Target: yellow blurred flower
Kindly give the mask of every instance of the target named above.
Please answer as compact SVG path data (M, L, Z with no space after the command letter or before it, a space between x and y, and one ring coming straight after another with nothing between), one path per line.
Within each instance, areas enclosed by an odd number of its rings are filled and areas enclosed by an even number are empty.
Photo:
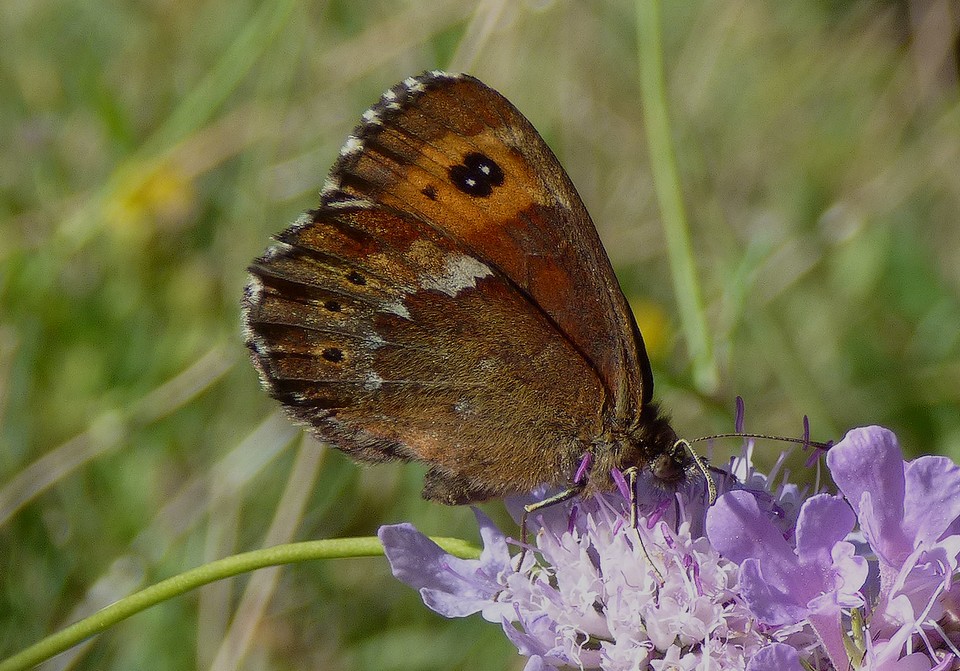
M196 209L197 195L194 180L175 164L168 162L162 162L148 169L130 171L120 179L118 187L106 206L107 225L122 237L149 238L157 229L176 230L184 227L191 219Z
M660 304L643 298L631 298L629 302L641 331L648 355L651 359L658 360L664 358L673 339L673 331L667 314Z

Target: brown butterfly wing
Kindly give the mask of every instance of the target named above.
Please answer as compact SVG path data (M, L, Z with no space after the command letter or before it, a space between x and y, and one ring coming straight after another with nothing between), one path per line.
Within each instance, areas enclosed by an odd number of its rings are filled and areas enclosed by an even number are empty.
M243 308L248 342L265 384L295 418L310 425L316 434L361 460L414 459L430 464L424 496L448 503L462 503L531 489L539 483L568 483L579 457L612 428L622 432L649 400L653 382L640 336L587 213L564 171L531 125L504 98L471 77L430 73L395 86L370 110L344 146L322 195L321 206L277 237L277 243L253 264Z
M600 433L604 391L593 370L543 313L499 272L461 250L458 244L415 216L380 206L321 207L279 236L277 244L250 268L253 275L244 303L248 340L257 365L270 390L298 420L311 424L317 435L362 460L413 459L430 464L424 496L448 503L463 503L530 489L543 482L566 483L592 438Z
M591 220L569 177L530 122L507 99L471 76L427 73L394 86L368 113L345 146L324 190L325 201L359 198L388 205L426 219L477 258L500 271L538 304L595 368L613 398L609 416L621 427L639 420L642 408L652 397L653 379L642 338ZM485 158L491 174L482 173Z

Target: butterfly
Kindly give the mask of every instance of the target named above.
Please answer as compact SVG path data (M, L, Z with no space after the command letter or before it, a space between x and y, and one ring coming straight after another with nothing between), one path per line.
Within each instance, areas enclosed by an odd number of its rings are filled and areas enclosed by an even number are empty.
M293 419L358 461L411 460L427 464L423 498L451 505L528 492L543 484L565 487L563 496L614 489L611 470L640 469L656 487L672 489L690 478L696 459L652 401L654 381L643 339L594 226L568 175L531 123L501 95L471 76L432 71L407 79L387 90L346 140L322 190L319 207L302 215L251 265L242 305L246 344L265 387Z

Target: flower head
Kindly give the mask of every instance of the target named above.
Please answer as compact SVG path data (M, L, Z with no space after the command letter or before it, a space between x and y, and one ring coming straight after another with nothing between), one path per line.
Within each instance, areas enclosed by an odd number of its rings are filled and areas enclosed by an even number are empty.
M897 438L889 430L875 426L852 431L827 454L827 463L835 481L857 515L862 533L876 559L878 576L867 592L874 596L870 629L879 646L867 646L867 660L878 665L896 660L901 648L917 637L928 647L941 647L960 657L950 636L944 632L941 621L955 628L960 608L960 592L952 581L958 567L960 542L960 468L945 457L925 456L909 462L903 462Z
M379 532L396 577L418 589L428 607L450 618L476 613L502 626L506 636L528 660L526 669L749 669L753 671L798 671L802 668L928 670L954 662L958 607L952 579L960 552L960 469L944 458L927 457L904 463L892 433L873 427L852 431L829 452L827 461L841 492L805 494L799 487L757 474L745 457L731 469L745 480L721 495L711 509L699 498L648 502L636 528L630 525L626 499L620 495L596 495L539 511L532 523L537 535L521 561L509 555L507 541L484 514L476 513L485 547L479 561L452 558L409 525L384 526Z
M470 610L502 625L507 636L530 661L527 668L557 669L571 667L614 669L696 667L707 656L722 665L745 665L747 656L763 647L764 637L747 627L752 615L735 597L737 566L721 557L704 537L691 537L688 522L681 522L676 531L664 519L650 528L633 529L625 522L623 500L618 496L596 496L562 508L567 519L558 521L557 508L539 515L535 550L517 571L505 556L506 545L501 535L490 533L489 520L478 512L485 544L483 558L472 562L448 557L439 561L442 551L404 524L380 529L395 576L420 589L427 605L444 615L457 616ZM464 607L450 607L459 598Z

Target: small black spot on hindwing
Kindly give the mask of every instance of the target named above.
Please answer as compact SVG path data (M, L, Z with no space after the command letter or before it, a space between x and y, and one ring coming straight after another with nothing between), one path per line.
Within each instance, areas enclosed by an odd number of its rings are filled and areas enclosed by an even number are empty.
M429 199L435 201L437 197L437 193L436 188L432 185L428 185L422 189L421 192L424 195Z
M497 163L482 153L473 152L465 155L462 164L452 166L449 170L449 177L456 187L469 195L479 197L487 197L491 195L494 188L502 185L504 181L504 173Z
M350 282L356 285L366 285L366 280L360 273L356 271L352 271L347 277Z
M328 361L335 363L338 363L343 360L343 352L338 348L332 348L327 348L322 351L321 356Z
M338 302L333 300L329 300L324 303L325 309L331 312L340 312L342 308L341 304Z

